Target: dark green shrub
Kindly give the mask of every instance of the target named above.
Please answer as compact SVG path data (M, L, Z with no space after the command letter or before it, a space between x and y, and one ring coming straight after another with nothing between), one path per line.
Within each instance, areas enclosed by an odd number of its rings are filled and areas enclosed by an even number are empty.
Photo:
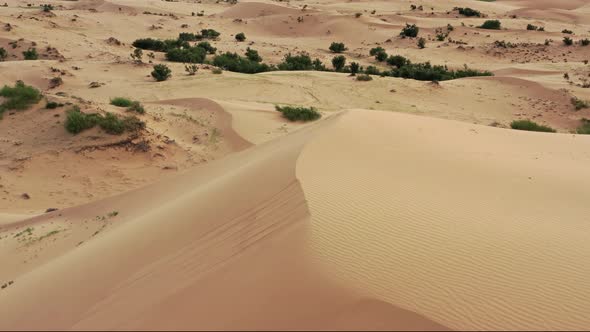
M382 52L378 52L375 56L375 59L380 62L381 62L385 61L388 57L388 54L384 51L380 51Z
M317 58L312 62L312 66L313 70L320 71L326 71L328 70L321 61Z
M196 41L200 39L201 39L201 37L200 35L196 35L193 33L181 32L183 33L179 33L178 40L181 41Z
M282 113L283 117L291 121L311 121L319 119L322 115L314 108L298 107L286 106L282 107L278 106L275 106L276 110Z
M42 96L39 90L35 89L34 87L25 85L22 81L17 81L14 87L10 87L5 85L0 91L0 96L5 98L2 104L0 104L0 119L3 113L8 110L24 110L35 104L41 100Z
M540 125L532 121L528 120L515 120L510 125L512 129L529 131L546 132L556 132L554 129L547 126Z
M417 44L420 49L421 49L425 48L426 42L427 41L423 38L419 38Z
M581 121L581 125L577 128L576 132L577 134L590 135L590 120L585 118L584 117Z
M297 55L291 55L289 52L284 58L282 63L277 66L279 70L293 71L314 70L314 64L309 56L305 53Z
M338 55L340 56L335 56L332 60L332 64L335 70L338 71L342 71L342 70L344 67L346 62L346 58L342 55Z
M64 104L59 103L51 101L48 101L46 104L45 108L48 109L56 109L56 108L64 106Z
M227 52L216 56L213 60L213 65L230 71L235 72L246 73L251 74L269 71L271 69L268 65L251 60L245 57L240 56L236 53Z
M204 39L215 39L220 36L220 33L215 30L211 29L204 29L202 30L201 31L201 37Z
M55 8L50 4L44 4L42 5L41 5L43 12L49 12Z
M571 100L572 105L575 107L575 110L579 110L583 109L588 108L590 107L590 103L580 99L576 97L572 97Z
M165 65L163 64L153 65L153 70L151 73L152 77L153 77L158 81L164 81L171 77L171 70Z
M370 56L376 56L378 53L385 52L385 48L384 50L381 46L370 49L370 53L369 51Z
M65 123L65 127L67 131L73 134L77 134L87 129L89 129L97 125L100 119L100 115L95 113L88 114L82 113L78 107L74 106L72 109L68 110L66 119Z
M117 117L114 113L107 112L104 117L99 117L98 123L101 128L106 132L110 134L122 134L125 130L125 124L123 120Z
M351 62L350 65L350 71L352 76L354 76L359 72L360 68L360 67L359 63L355 62Z
M403 38L408 37L417 37L419 32L419 28L414 24L411 25L406 23L406 26L401 30L400 34Z
M329 48L330 51L334 53L341 53L347 50L344 43L334 42L332 42Z
M394 55L396 56L389 56L389 58L387 58L387 63L390 65L400 68L406 65L410 64L410 60L404 57L399 55Z
M143 49L144 50L148 50L160 52L165 52L170 49L177 48L187 48L191 45L186 41L175 39L160 40L149 38L144 39L138 39L134 41L132 45L137 48Z
M37 60L38 58L38 54L36 48L30 48L27 50L22 52L23 55L25 60Z
M582 46L586 46L590 45L590 39L585 38L585 39L580 40L580 45Z
M565 29L561 31L563 32L561 33L568 34L573 34L573 31L571 30Z
M206 57L207 52L205 49L198 47L191 47L187 48L175 48L171 49L166 52L166 59L173 62L194 63L203 63Z
M245 55L249 60L257 62L261 62L262 60L262 59L257 51L248 47L245 53Z
M0 47L0 61L4 61L8 56L7 50L2 47Z
M464 16L471 17L475 16L476 17L482 17L481 12L478 11L474 9L467 7L468 8L456 7L453 9L459 12L459 14L460 14Z
M199 42L197 45L197 47L201 48L207 51L207 53L211 54L215 54L217 49L211 45L208 41L202 41L204 42Z
M570 46L573 45L573 40L569 37L565 36L567 37L564 37L563 42L566 46Z
M128 107L132 105L133 101L127 98L121 97L116 97L110 100L110 104L115 106L122 107Z
M104 116L96 113L82 113L78 107L74 106L72 109L68 110L66 120L64 125L67 131L73 134L77 134L85 130L92 128L97 125L107 133L112 134L121 134L126 131L135 131L145 128L145 123L134 116L129 116L122 118L119 117L113 113L107 112Z
M235 39L240 42L242 42L246 40L246 37L244 33L242 32L239 33L235 35Z
M424 81L443 81L466 77L481 76L492 76L493 74L487 71L481 71L470 69L465 66L464 69L458 70L449 70L446 66L432 65L428 62L424 63L412 63L408 61L405 65L393 69L390 73L391 76L396 77L409 78Z
M485 29L500 30L501 28L501 22L498 20L486 20L479 28Z
M374 66L367 66L364 71L366 73L364 74L373 75L380 75L380 72L378 68Z
M140 102L136 101L133 101L129 107L128 106L127 111L135 112L136 113L141 114L145 114L145 110L143 106Z
M538 29L538 27L532 24L528 24L527 26L527 30L532 30L534 31Z

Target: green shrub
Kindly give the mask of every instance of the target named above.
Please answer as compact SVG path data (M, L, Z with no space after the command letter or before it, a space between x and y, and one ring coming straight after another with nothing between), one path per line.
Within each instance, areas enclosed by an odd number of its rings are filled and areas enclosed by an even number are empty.
M265 64L250 60L249 58L243 57L235 53L227 52L216 56L213 60L213 65L224 69L229 71L236 72L252 74L256 73L265 72L271 70L269 66Z
M336 42L332 42L329 48L330 51L334 53L341 53L347 50L344 43Z
M245 55L249 60L257 62L261 62L262 60L262 59L259 54L258 51L252 49L248 47L245 53Z
M557 132L554 129L547 126L540 125L532 121L528 120L515 120L510 125L512 129L529 131L546 132Z
M586 101L579 99L576 97L572 97L571 100L572 105L574 106L576 110L580 110L582 109L589 108L590 107L590 103Z
M479 28L485 29L500 30L501 28L501 22L498 20L486 20Z
M570 46L573 45L573 40L569 37L565 36L567 37L564 37L563 42L566 46Z
M282 63L277 66L279 70L293 71L314 70L314 65L311 59L308 54L304 53L297 55L291 55L289 52L284 58Z
M201 36L193 33L181 32L183 33L179 33L178 40L181 41L196 41L201 39Z
M364 71L366 73L364 74L373 75L380 75L380 72L378 68L374 66L367 66Z
M42 5L41 6L43 11L45 12L49 12L55 8L50 4L44 4Z
M421 38L423 37L419 38L417 44L420 49L424 49L426 44L426 42L425 38Z
M365 74L361 74L356 77L357 82L358 81L371 81L373 78L369 75Z
M7 50L2 47L0 47L0 61L4 61L8 56Z
M346 62L346 58L342 55L338 55L340 56L335 56L332 60L332 64L335 70L338 71L342 71L342 70L344 67Z
M590 45L590 39L585 38L585 39L580 40L580 45L582 46L586 46Z
M2 104L0 104L0 119L3 113L8 110L24 110L35 104L41 100L42 96L39 90L35 89L34 87L25 85L22 81L17 81L14 87L10 87L5 85L0 91L0 96L5 98Z
M388 55L385 51L381 51L383 52L380 52L375 55L375 59L380 62L381 62L385 61L388 57Z
M140 102L136 101L133 101L129 107L128 106L127 111L135 112L136 113L141 114L145 114L145 110L143 106Z
M577 128L576 132L577 134L590 135L590 120L585 118L584 117L581 121L581 125Z
M115 106L122 107L129 107L132 105L133 101L127 98L121 97L116 97L110 100L110 104Z
M466 8L460 7L456 7L453 9L459 12L459 14L460 14L464 16L471 17L475 16L476 17L482 17L481 12L478 11L474 9L468 7Z
M409 37L417 37L419 32L419 28L414 24L411 25L406 23L406 26L401 30L400 35L402 38Z
M568 34L573 34L573 31L571 30L565 29L561 31L563 32L561 33Z
M132 44L134 47L139 48L144 50L148 50L160 52L166 52L170 49L177 48L186 48L191 47L187 41L176 39L159 40L150 38L145 38L143 39L139 39L135 40Z
M370 53L369 51L370 56L376 56L378 53L385 52L385 48L384 50L381 46L370 49Z
M394 68L390 73L391 76L396 77L409 78L424 81L442 81L455 79L459 78L479 76L492 76L493 74L487 71L482 71L470 69L466 66L460 70L449 70L446 66L432 65L428 62L424 63L412 63L408 60L404 58L407 62L400 67Z
M87 129L89 129L97 125L100 119L100 115L95 113L87 114L80 111L79 107L75 106L67 111L67 115L65 123L65 127L67 131L73 134L77 134Z
M211 29L204 29L202 30L201 31L201 38L206 39L215 39L220 36L220 33L215 30Z
M298 107L286 106L282 107L278 106L275 106L276 110L282 113L283 117L291 121L311 121L319 119L322 115L314 108Z
M104 117L99 117L98 125L106 132L110 134L122 134L125 130L125 124L123 120L118 117L113 113L107 112Z
M51 101L48 101L46 104L45 108L48 109L56 109L56 108L64 106L64 104Z
M359 63L355 62L351 62L350 65L350 71L352 76L354 76L359 72L360 68L360 67Z
M240 42L242 42L246 40L246 37L244 33L242 32L239 33L235 35L235 39Z
M208 54L215 54L217 49L211 45L208 41L202 41L204 42L199 42L196 46L203 49L207 51Z
M214 68L211 70L213 74L221 74L223 73L222 69L218 68Z
M172 71L165 65L163 64L153 65L153 70L151 73L152 77L153 77L158 81L164 81L171 77L171 75Z
M206 57L207 52L205 49L198 47L191 47L187 48L175 48L171 49L166 52L166 59L173 62L194 63L203 63Z
M532 24L528 24L527 26L527 30L532 30L534 31L538 29L538 27Z
M411 63L408 59L402 56L398 55L392 56L394 55L388 57L387 59L387 63L398 68L400 68Z
M23 55L25 60L37 60L38 58L38 54L36 48L30 48L27 50L22 52Z

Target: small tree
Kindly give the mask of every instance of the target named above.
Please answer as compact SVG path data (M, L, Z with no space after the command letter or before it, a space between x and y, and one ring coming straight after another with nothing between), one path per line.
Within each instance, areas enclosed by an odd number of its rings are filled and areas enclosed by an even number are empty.
M37 60L38 58L38 54L36 48L30 48L27 50L22 52L23 55L25 60Z
M0 47L0 61L4 61L8 56L7 52L4 48Z
M135 48L132 54L129 55L136 64L141 64L142 62L143 52L141 49L137 48Z
M351 62L350 64L350 68L351 76L355 76L359 71L360 70L360 66L359 63L355 62Z
M346 62L346 58L342 55L338 55L340 56L335 56L332 60L332 64L335 70L338 71L342 71L342 70L344 67Z
M378 53L385 52L385 48L384 50L383 48L379 46L371 49L370 50L369 54L372 56L376 56Z
M257 62L261 62L262 60L262 59L258 53L259 52L248 47L245 53L245 55L249 60Z
M242 42L246 40L246 37L244 33L242 32L239 33L235 35L235 39L240 42Z
M420 49L424 49L426 44L426 40L422 37L418 39L418 43L417 44Z
M486 20L479 28L485 29L500 30L501 28L501 22L498 20Z
M189 65L185 65L185 70L188 74L188 75L192 76L196 74L198 70L198 66L195 64L191 64Z
M171 77L171 70L165 65L163 64L153 65L153 70L151 73L152 77L153 77L158 81L164 81Z
M385 51L381 51L375 55L375 59L380 62L381 62L385 61L388 57L388 55Z
M334 53L341 53L347 50L344 43L334 42L333 41L328 49Z
M417 37L419 32L419 27L418 27L414 24L411 25L406 23L406 26L401 30L400 35L402 38L409 37Z

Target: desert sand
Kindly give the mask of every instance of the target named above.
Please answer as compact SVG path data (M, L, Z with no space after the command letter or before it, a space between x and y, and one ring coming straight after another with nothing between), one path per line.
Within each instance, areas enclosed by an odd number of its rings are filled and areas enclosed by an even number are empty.
M590 0L406 1L239 1L235 3L208 1L110 0L46 1L54 6L49 13L19 0L6 0L7 7L0 6L0 44L9 54L0 64L0 87L20 80L42 91L45 98L25 111L5 111L0 129L0 330L590 330L590 223L590 136L575 133L582 119L590 117L590 108L574 109L571 99L590 100L590 46L563 46L564 29L572 30L575 41L590 37ZM248 74L227 71L215 75L210 64L200 64L196 75L186 75L183 64L167 61L160 51L149 61L169 65L173 77L158 83L149 75L153 64L132 62L133 41L139 38L176 38L180 32L196 32L210 27L222 33L212 44L220 51L244 53L248 47L258 50L265 63L276 64L288 53L306 52L330 65L330 42L345 42L347 60L383 69L388 66L368 54L376 46L418 62L488 70L495 75L435 82L376 76L364 83L342 72L282 71ZM73 135L64 128L68 108L77 105L84 112L128 114L109 103L113 97L129 97L144 104L144 130L114 136L97 127ZM323 118L309 122L290 122L274 109L276 104L317 107ZM555 128L557 133L510 130L511 121L526 119ZM399 39L399 31L407 23L418 25L427 45L418 49L415 39ZM475 27L488 19L501 19L503 30L485 30ZM472 7L487 17L463 17L453 7ZM436 29L451 24L454 28L446 41L435 40ZM39 60L25 60L22 52L33 46L39 50ZM46 101L56 101L66 106L47 110ZM234 40L238 31L247 34L245 43ZM544 31L528 31L526 25L544 26ZM495 41L514 43L514 47L496 47ZM51 85L54 77L62 78L60 86Z

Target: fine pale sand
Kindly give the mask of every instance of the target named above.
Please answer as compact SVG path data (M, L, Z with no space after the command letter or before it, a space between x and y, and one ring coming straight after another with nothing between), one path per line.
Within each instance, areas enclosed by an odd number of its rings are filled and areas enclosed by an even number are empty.
M582 330L590 328L590 136L573 134L581 119L590 117L590 108L574 111L571 99L589 100L590 47L561 45L562 29L574 30L573 39L590 38L590 0L406 1L240 1L236 4L212 1L106 0L50 1L56 8L49 14L16 0L7 0L8 7L0 7L0 44L10 55L0 63L0 86L20 80L43 91L46 98L26 111L6 112L0 122L0 330ZM207 27L219 30L221 38L210 42L221 51L244 52L248 46L259 51L265 62L277 64L287 53L305 52L329 65L333 54L326 50L333 40L347 43L346 60L386 68L367 53L376 45L419 62L491 70L496 75L436 82L374 76L372 81L362 83L343 73L276 71L253 75L228 72L213 74L209 65L200 65L196 76L185 75L184 64L165 62L164 53L156 53L153 63L166 63L174 71L171 80L155 83L150 76L151 64L133 64L128 56L137 37L176 38L179 32L197 32ZM85 112L128 113L108 103L116 96L129 97L144 104L146 129L140 134L109 135L97 127L73 136L64 129L65 110L75 104ZM306 123L285 121L274 105L316 106L323 119ZM557 129L557 134L509 130L511 120L530 119ZM417 48L415 41L397 37L405 23L416 23L428 39L426 49ZM487 18L468 18L451 11L454 6L480 9ZM435 30L452 23L454 42L434 40ZM493 18L501 19L504 30L484 31L474 26ZM23 61L22 51L36 44L41 60ZM517 47L495 48L495 40L517 43ZM63 108L45 109L46 100L67 104ZM59 74L64 84L50 88L50 80ZM546 27L545 31L526 31L528 23ZM232 36L243 31L249 39L241 44ZM424 10L410 10L410 4L422 5Z

